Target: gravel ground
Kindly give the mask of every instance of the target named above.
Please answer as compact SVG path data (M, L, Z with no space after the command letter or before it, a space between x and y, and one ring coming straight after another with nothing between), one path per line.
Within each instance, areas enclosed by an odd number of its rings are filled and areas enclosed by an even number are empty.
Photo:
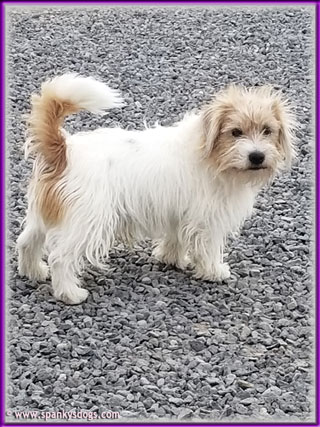
M9 333L10 367L8 387L8 407L13 409L119 411L124 419L158 419L245 420L296 419L305 421L312 418L312 321L313 317L312 220L313 141L311 124L313 84L312 67L313 13L311 8L185 8L92 7L85 9L16 9L9 14L9 78L10 118L8 127L9 177L10 270ZM99 77L124 93L127 106L102 118L83 113L70 119L65 126L71 131L119 124L131 128L143 128L143 122L169 124L181 117L182 113L207 101L215 90L231 82L240 82L246 85L269 83L284 90L296 106L300 128L298 132L299 158L291 174L285 174L258 197L255 216L247 221L239 237L229 243L228 260L232 269L232 277L227 283L219 284L192 279L191 275L159 264L151 256L150 244L146 242L132 251L120 247L110 255L110 268L106 273L88 268L83 276L91 296L83 305L70 307L55 301L51 295L50 281L36 284L18 276L14 246L26 208L25 193L31 165L24 161L22 151L24 136L23 114L28 111L30 95L46 77L67 71L74 71Z

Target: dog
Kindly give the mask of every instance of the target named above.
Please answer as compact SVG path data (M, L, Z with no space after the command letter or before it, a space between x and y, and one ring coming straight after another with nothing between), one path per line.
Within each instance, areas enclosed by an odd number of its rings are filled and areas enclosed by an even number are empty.
M223 248L228 234L238 231L243 222L252 212L255 198L260 189L274 179L278 172L290 166L295 156L294 132L295 120L292 108L282 93L268 86L248 88L232 85L217 93L209 104L196 111L186 113L182 120L169 127L157 126L143 130L126 130L119 128L104 128L70 135L62 128L64 117L82 110L100 114L109 109L124 106L119 92L92 78L70 73L53 78L42 85L41 95L32 95L25 152L34 158L33 172L28 192L28 206L24 229L17 241L19 274L34 280L46 280L50 267L54 297L68 304L78 304L87 299L88 291L80 286L79 277L86 259L95 266L104 267L104 261L115 242L131 243L147 238L153 239L154 245L153 255L162 262L183 269L190 264L197 278L212 281L223 281L230 277L230 267L223 261ZM48 263L42 261L45 249L48 256Z

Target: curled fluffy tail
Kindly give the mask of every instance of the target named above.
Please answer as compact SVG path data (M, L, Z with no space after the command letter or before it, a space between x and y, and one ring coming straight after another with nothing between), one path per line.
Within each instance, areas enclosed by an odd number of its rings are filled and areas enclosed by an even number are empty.
M119 93L106 85L89 77L82 77L72 73L68 73L54 78L42 84L41 95L33 95L31 101L32 107L28 122L30 139L26 147L26 154L33 153L41 154L47 165L60 170L65 166L66 156L66 146L64 133L61 129L65 117L81 110L87 110L93 113L102 113L104 110L122 106L123 101Z
M34 167L33 179L30 188L30 192L46 224L55 224L63 219L66 208L65 197L61 183L67 164L67 155L65 133L61 127L65 117L81 110L86 110L96 113L100 113L104 110L123 105L122 100L117 91L111 89L106 85L91 78L80 77L75 74L66 74L43 83L40 95L32 95L32 107L28 122L29 128L29 136L26 146L26 156L30 153L35 154L36 160Z

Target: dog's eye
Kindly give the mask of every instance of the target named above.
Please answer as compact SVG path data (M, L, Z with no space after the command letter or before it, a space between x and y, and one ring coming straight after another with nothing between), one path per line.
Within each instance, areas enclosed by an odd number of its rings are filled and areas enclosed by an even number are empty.
M271 130L269 126L265 126L263 129L263 134L265 135L269 135L271 134Z
M236 128L232 130L232 135L235 137L240 137L243 133L241 129L237 128Z

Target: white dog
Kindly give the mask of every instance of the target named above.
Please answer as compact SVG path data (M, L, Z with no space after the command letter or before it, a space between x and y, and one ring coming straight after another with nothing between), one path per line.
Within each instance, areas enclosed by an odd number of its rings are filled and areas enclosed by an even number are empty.
M94 265L103 266L102 262L116 241L131 242L148 237L155 240L154 255L163 262L183 268L189 263L194 267L196 277L216 281L227 279L230 275L229 266L223 262L223 246L228 234L237 230L252 211L255 196L262 186L273 179L277 171L289 165L294 155L293 137L294 121L290 106L280 93L266 87L248 89L234 86L218 93L210 104L198 112L188 113L181 121L170 127L158 126L141 131L130 131L117 128L106 128L69 135L61 127L65 116L85 109L94 113L123 105L118 93L99 81L67 73L43 84L41 95L32 96L32 109L29 119L30 136L26 145L26 154L32 152L35 157L33 175L28 194L29 202L25 228L18 240L20 274L30 278L44 280L48 274L48 267L42 259L44 248L48 253L48 263L51 270L53 291L56 298L70 304L80 303L88 297L88 291L80 287L79 277L85 257Z

